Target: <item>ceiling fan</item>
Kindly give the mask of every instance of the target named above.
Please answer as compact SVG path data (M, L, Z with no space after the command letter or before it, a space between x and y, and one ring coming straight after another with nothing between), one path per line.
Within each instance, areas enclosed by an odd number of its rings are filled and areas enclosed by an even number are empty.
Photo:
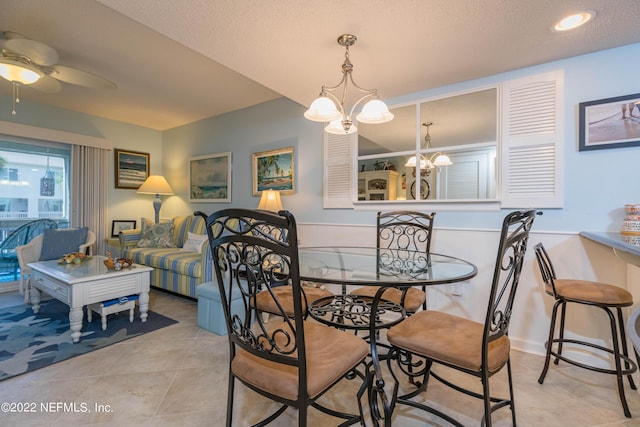
M14 104L19 102L18 93L19 84L28 85L34 88L47 93L54 93L62 90L61 82L96 89L116 89L116 84L100 76L75 68L58 64L59 57L57 51L51 47L41 42L28 39L17 33L9 31L0 32L0 76L12 83L14 94ZM12 114L15 114L15 106Z

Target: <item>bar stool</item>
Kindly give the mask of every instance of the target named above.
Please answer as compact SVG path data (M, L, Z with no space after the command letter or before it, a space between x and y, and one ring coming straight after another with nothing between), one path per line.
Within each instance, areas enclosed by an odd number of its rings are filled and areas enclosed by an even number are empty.
M575 279L557 279L552 263L542 243L538 243L535 247L535 253L545 286L545 292L555 298L555 302L552 312L549 336L546 346L546 355L544 368L538 380L541 385L547 373L551 356L555 357L554 364L558 364L562 360L573 365L597 372L615 375L617 379L618 391L625 417L632 418L626 401L624 388L623 377L628 376L631 389L636 390L632 375L637 369L637 365L629 356L622 311L622 307L630 307L633 303L633 296L626 290L613 285L598 282ZM609 316L612 336L612 349L594 343L578 340L565 338L564 333L566 309L567 303L574 303L592 306L603 309ZM571 359L561 353L564 343L593 348L613 355L616 369L607 369L589 365ZM561 306L561 319L557 339L554 335L557 313ZM557 350L553 351L553 344L557 344ZM622 355L619 348L622 347Z

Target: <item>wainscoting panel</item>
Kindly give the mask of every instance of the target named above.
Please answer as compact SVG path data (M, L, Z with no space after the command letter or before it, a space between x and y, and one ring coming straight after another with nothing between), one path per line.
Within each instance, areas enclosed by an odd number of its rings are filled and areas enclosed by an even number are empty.
M574 277L611 283L627 288L633 293L636 300L640 301L640 284L628 283L638 269L617 258L609 248L582 238L575 232L548 232L535 230L531 233L510 329L510 337L513 348L535 354L544 354L553 302L553 298L545 294L533 250L534 245L541 241L550 254L559 277ZM483 321L494 266L500 230L452 229L441 229L435 228L432 245L433 252L459 257L472 262L478 267L478 276L458 286L463 293L459 296L452 295L452 285L433 286L428 292L428 309L445 311L478 321ZM375 225L321 224L299 223L300 246L375 246ZM611 345L608 318L604 312L589 307L571 306L567 314L566 335L591 340L602 345ZM603 358L580 349L575 358L607 366ZM567 352L572 350L566 345Z

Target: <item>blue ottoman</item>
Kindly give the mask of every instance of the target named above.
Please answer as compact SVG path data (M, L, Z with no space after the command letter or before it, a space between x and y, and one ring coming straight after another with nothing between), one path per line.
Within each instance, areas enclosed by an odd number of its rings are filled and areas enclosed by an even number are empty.
M217 282L206 282L196 287L196 294L198 301L198 316L197 320L198 326L219 335L226 335L228 334L224 313ZM231 306L231 311L232 315L237 315L244 319L244 308L243 301L237 287L234 291L234 295Z

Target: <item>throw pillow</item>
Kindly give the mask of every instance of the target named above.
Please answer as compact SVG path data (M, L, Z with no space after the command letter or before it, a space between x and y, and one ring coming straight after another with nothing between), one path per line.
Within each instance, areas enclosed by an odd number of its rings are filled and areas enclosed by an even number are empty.
M153 219L146 218L142 217L141 220L141 228L142 232L144 232L146 227L155 225L155 220ZM162 223L166 223L172 221L172 219L166 218L160 218L159 222Z
M160 247L171 248L176 246L173 240L173 233L174 225L172 220L155 224L151 223L151 224L143 222L143 226L141 235L141 239L137 243L136 247Z
M208 241L208 235L200 235L188 232L188 237L181 251L196 252L200 253L204 244Z
M66 254L78 251L80 246L87 242L88 226L83 228L65 229L45 229L43 235L43 241L40 259L42 261L60 259Z

